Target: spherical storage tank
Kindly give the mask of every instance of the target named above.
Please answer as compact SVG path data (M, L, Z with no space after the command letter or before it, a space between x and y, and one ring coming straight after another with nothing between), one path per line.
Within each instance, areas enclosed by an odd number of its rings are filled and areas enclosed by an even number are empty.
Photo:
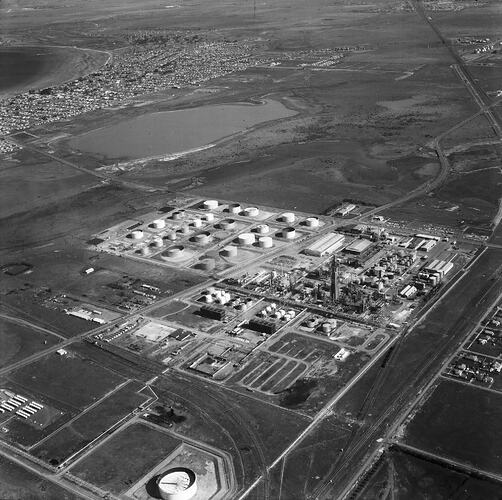
M295 214L291 212L285 212L280 217L283 222L291 223L295 221Z
M238 239L239 244L244 245L251 245L256 242L255 241L255 235L252 233L243 233L239 235L237 239Z
M157 219L152 222L152 227L156 229L161 229L165 228L166 224L165 220L161 219Z
M219 207L219 202L216 200L205 200L203 203L203 208L207 210L213 210Z
M259 238L259 246L262 248L269 248L273 247L273 241L271 237L267 236L264 236Z
M135 240L139 240L143 238L144 234L143 231L139 230L133 230L131 234L131 238Z
M315 228L319 227L319 219L316 217L310 217L305 220L305 225L308 227Z
M282 232L282 236L287 239L294 239L296 235L296 231L295 228L291 227L286 227L288 228L284 228Z
M197 482L195 473L191 469L180 467L173 468L160 475L157 481L157 485L161 498L165 500L188 500L194 497L197 491Z

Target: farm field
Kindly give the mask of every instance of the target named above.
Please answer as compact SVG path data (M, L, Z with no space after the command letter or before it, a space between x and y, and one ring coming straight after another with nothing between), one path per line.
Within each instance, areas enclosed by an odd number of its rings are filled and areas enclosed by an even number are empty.
M380 461L375 472L357 495L357 500L373 500L380 497L388 488L392 487L395 500L407 500L413 498L434 498L438 500L448 500L461 497L467 498L492 499L500 498L502 494L502 488L499 483L477 477L445 466L439 462L430 461L403 451L396 447L385 454ZM391 484L389 477L393 478Z
M12 383L51 401L72 411L77 412L83 409L97 400L125 380L116 374L69 349L67 355L61 355L54 353L48 355L30 364L16 370L8 375L8 380Z
M403 442L407 444L445 458L476 467L493 473L500 474L502 470L502 461L498 452L502 437L498 423L501 417L501 407L502 395L475 387L452 381L442 381L437 388L411 421L406 428Z
M68 491L61 487L41 477L13 462L2 456L0 458L0 497L3 500L17 500L21 499L32 500L79 500L81 497Z
M144 475L159 462L166 458L181 444L180 440L165 432L153 428L146 424L134 423L115 434L102 444L87 457L76 464L71 470L72 474L114 493L119 494L127 489Z
M48 333L0 318L0 344L2 348L0 351L0 368L7 366L27 357L49 346L54 345L60 341L57 337Z
M80 416L69 424L67 424L51 437L31 450L34 455L53 465L57 465L76 453L114 425L127 416L142 403L146 402L147 397L137 392L143 387L134 381L123 386L97 405Z

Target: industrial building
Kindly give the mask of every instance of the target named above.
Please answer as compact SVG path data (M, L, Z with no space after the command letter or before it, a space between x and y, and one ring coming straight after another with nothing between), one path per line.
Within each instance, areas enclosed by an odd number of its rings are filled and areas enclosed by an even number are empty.
M200 308L199 313L202 316L212 319L216 320L221 321L226 318L226 312L223 308L207 305L205 305Z
M401 290L399 294L403 297L408 299L414 297L418 291L416 287L412 285L407 285Z
M447 262L440 260L436 259L422 268L422 269L430 274L438 274L442 278L454 267L452 262Z
M273 334L278 330L277 325L274 321L266 320L268 319L253 318L248 322L247 328L260 333L264 333L269 335Z
M419 251L428 252L436 245L437 241L433 239L432 239L425 241L418 249Z
M344 238L342 234L330 232L326 234L311 245L305 249L305 253L313 256L320 257L332 254L338 250L343 246Z
M359 255L361 254L369 248L372 244L372 242L368 240L364 239L356 239L349 245L344 249L344 252L352 254Z
M336 215L341 216L343 217L347 215L351 212L356 208L356 205L352 204L348 204L339 208L335 213Z

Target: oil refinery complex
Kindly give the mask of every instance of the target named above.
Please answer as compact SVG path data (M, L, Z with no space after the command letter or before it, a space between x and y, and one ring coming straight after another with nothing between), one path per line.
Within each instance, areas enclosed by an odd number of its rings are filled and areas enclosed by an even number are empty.
M102 231L89 241L90 248L164 268L189 269L205 276L204 284L188 290L146 317L133 318L122 324L115 324L88 339L103 349L119 347L185 373L240 391L250 391L275 404L283 404L284 391L322 373L329 390L339 390L407 326L448 281L471 259L472 247L461 249L443 236L392 230L380 221L377 226L344 217L320 216L297 212L283 212L270 207L250 206L228 201L179 197L171 204ZM313 410L323 402L310 400Z
M331 215L319 215L212 199L202 199L173 194L170 200L89 237L86 246L91 260L77 272L78 290L72 282L54 289L42 286L31 291L37 307L59 322L77 327L76 340L67 339L30 364L17 366L0 385L0 424L3 442L45 468L100 496L111 490L126 499L147 500L151 498L213 500L236 498L236 459L221 447L210 446L201 438L186 440L173 431L179 412L187 398L180 394L162 398L157 388L173 380L216 391L306 419L312 419L387 353L389 348L467 267L478 249L473 243L457 242L440 231L413 232L377 217L364 216L364 209L351 205L332 210ZM97 465L120 453L120 446L144 448L143 439L151 439L150 446L157 446L158 463L136 475L125 465L120 485L96 487ZM488 360L463 356L453 361L447 375L492 384L499 367ZM480 343L490 343L499 324L498 316L478 334ZM10 280L34 269L24 262L3 268ZM171 276L190 276L191 281L173 291ZM114 273L100 265L107 260L121 263L121 273ZM142 270L141 279L134 274L139 265Z

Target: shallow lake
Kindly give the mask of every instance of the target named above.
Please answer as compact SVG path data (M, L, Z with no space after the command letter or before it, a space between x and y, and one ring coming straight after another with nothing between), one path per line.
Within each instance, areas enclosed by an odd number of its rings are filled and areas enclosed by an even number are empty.
M2 47L0 50L0 93L4 92L29 83L36 80L38 77L50 63L51 60L56 56L46 51L42 51L31 48Z
M252 104L240 103L204 106L180 110L150 113L106 127L94 130L71 139L68 144L71 149L98 155L105 158L137 159L141 158L174 155L210 145L216 141L247 129L260 123L295 115L296 113L277 101L269 100L262 104Z

